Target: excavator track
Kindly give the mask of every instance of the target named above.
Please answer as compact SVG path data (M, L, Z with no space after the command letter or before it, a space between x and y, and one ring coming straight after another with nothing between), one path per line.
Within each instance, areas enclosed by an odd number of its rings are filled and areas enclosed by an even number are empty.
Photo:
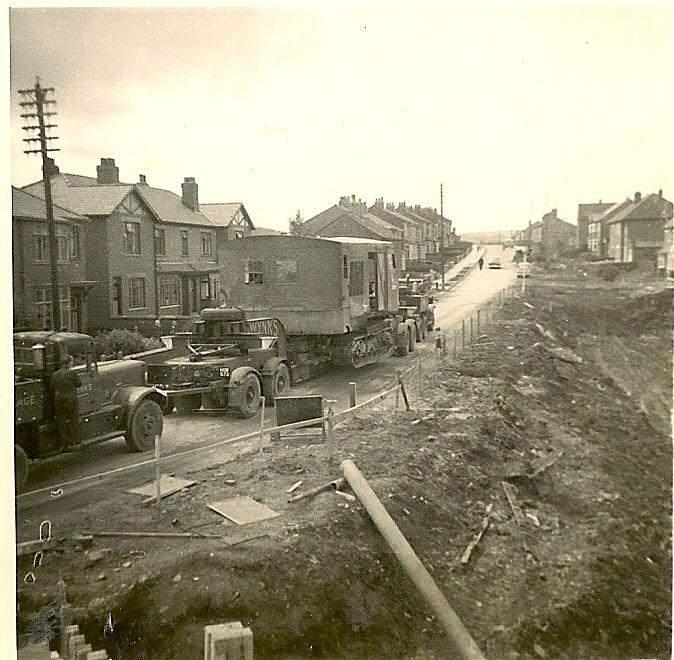
M377 362L390 356L395 352L395 342L393 332L390 328L385 328L376 332L358 336L346 335L339 338L331 348L332 362L337 365L359 368L369 364Z

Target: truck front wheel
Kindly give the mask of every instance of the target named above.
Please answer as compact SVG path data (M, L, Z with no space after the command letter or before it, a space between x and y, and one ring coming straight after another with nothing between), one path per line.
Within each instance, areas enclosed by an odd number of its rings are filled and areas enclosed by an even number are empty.
M156 435L161 435L163 423L161 410L158 404L153 401L146 399L140 403L134 412L131 421L129 425L129 429L125 437L129 450L133 452L141 452L151 450L154 446L154 439Z
M240 403L232 408L236 416L243 418L249 418L255 415L260 405L260 400L261 390L259 380L253 373L248 373L239 385L240 391Z
M14 466L15 474L15 487L17 491L24 486L28 477L29 465L29 460L25 452L21 446L15 444L15 462Z
M286 365L281 362L277 367L272 375L264 377L263 382L264 387L265 403L268 405L274 405L276 396L286 396L290 391L290 376L289 371Z

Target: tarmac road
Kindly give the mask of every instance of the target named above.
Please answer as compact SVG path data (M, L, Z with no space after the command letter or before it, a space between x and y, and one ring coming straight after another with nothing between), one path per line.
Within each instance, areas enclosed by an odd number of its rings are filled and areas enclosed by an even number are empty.
M153 453L133 454L128 452L123 437L79 451L51 458L33 465L29 481L16 502L20 511L52 500L49 491L32 495L32 491L55 488L66 482L151 460ZM513 251L489 246L485 255L485 265L482 271L475 267L462 281L449 291L439 293L435 309L436 327L446 335L449 348L453 331L478 308L516 279L516 267L511 261ZM404 370L415 364L415 352L404 358L393 357L379 364L367 366L357 370L342 368L293 387L293 394L321 394L323 398L335 400L334 410L338 412L348 407L350 382L356 382L359 403L392 386L395 381L396 369ZM260 424L260 415L245 421L226 414L218 417L202 415L180 416L175 413L165 418L162 439L162 456L167 456L256 431ZM168 460L164 472L178 472L181 466L192 470L205 468L214 461L221 463L256 447L257 439L251 439ZM116 487L131 487L144 483L152 472L150 465L77 486L66 486L60 499L114 478ZM415 346L427 358L435 349L436 332L428 333L425 342ZM503 266L500 270L489 270L486 265L491 255L500 256ZM266 427L274 425L273 408L266 411ZM478 254L474 250L466 259L473 264ZM446 278L459 269L456 265Z

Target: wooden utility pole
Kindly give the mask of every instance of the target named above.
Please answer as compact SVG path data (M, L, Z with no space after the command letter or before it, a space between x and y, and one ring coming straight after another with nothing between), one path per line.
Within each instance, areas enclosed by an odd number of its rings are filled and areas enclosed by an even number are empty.
M58 249L53 212L53 207L50 178L51 172L51 165L49 154L60 149L48 147L48 141L58 139L56 136L46 135L49 130L56 127L56 124L46 123L45 118L55 116L56 112L48 110L49 106L55 106L56 100L48 96L54 92L54 88L41 86L37 77L35 87L31 89L19 90L22 100L19 104L24 112L20 116L25 119L27 125L22 127L32 136L22 140L30 146L34 142L39 142L40 148L24 150L26 154L40 153L42 158L42 166L48 233L52 314L53 329L57 331L61 329L59 284L58 279Z
M444 224L443 201L443 185L441 182L440 187L440 211L441 237L440 244L441 262L442 276L441 274L442 282L442 288L444 292L445 286L445 268L444 251L443 253L444 245Z

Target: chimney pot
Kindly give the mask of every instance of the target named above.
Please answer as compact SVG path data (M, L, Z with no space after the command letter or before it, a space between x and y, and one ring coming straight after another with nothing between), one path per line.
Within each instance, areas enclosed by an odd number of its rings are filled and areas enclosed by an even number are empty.
M352 194L351 197L351 203L354 203L355 205L356 198L355 194Z
M199 211L198 192L198 185L195 181L194 177L185 177L182 186L182 203L187 207L194 211Z
M634 197L634 203L637 204L641 201L641 193L638 191L636 191Z
M658 195L660 200L661 199L663 198L663 190L661 189L659 189Z
M146 177L147 176L143 174L139 174L139 184L142 185L147 185Z
M60 172L59 167L55 163L54 159L48 157L46 165L47 173L48 177L51 178L58 175Z
M112 158L101 158L101 163L97 167L97 182L100 184L119 184L119 169L115 164L115 160Z

